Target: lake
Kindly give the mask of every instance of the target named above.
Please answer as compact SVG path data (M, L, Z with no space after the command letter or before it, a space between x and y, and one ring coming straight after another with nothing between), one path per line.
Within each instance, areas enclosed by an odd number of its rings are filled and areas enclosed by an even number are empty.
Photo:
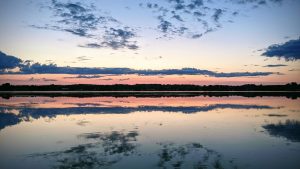
M133 169L171 168L194 169L210 168L219 169L223 168L256 169L299 169L300 163L300 98L275 97L211 96L172 96L138 97L134 96L126 97L99 96L95 97L52 97L40 96L36 97L22 96L0 98L0 169L28 169L37 168L41 169L92 168Z

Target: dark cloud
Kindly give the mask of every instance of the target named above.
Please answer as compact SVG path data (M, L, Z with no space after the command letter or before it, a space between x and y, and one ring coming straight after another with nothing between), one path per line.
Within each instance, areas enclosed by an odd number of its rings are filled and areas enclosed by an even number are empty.
M264 67L284 67L289 65L281 64L271 64L263 66Z
M58 67L54 65L48 65L36 63L27 67L23 67L19 73L26 74L36 74L34 73L43 74L107 74L118 75L127 74L150 75L206 75L216 77L230 77L261 76L265 76L273 74L275 73L270 72L242 72L220 73L207 70L204 70L192 68L173 69L151 70L138 70L127 68L93 68L71 67Z
M22 60L13 56L6 55L6 54L0 51L0 72L5 70L6 69L12 69L17 67L21 64Z
M268 47L262 55L268 57L274 57L283 58L288 61L292 61L299 60L300 58L300 37L299 39L293 40L288 41L282 44L275 44Z
M214 21L218 23L221 16L222 16L223 12L223 10L221 9L215 9L215 11L212 17Z
M48 10L52 13L53 21L52 23L48 23L41 26L39 25L29 25L33 28L67 32L77 36L87 38L97 42L87 43L83 45L78 45L79 47L96 48L110 48L117 49L126 48L132 50L138 49L137 41L132 41L131 39L136 37L135 29L122 25L118 20L95 8L95 6L80 2L75 3L67 2L66 3L55 0L52 0L51 3L46 5Z
M60 67L52 63L48 64L44 64L36 63L29 61L19 63L18 68L21 70L18 72L5 72L3 68L0 70L0 74L75 74L84 75L86 76L80 76L81 78L85 78L90 77L86 75L90 75L101 74L118 75L129 74L146 75L144 76L151 75L206 75L214 77L244 77L265 76L271 75L278 73L268 72L233 72L227 73L210 71L208 70L204 70L193 68L171 69L153 70L149 69L145 70L139 70L127 68L100 68L78 67L69 67L71 66ZM11 56L7 58L10 59L14 58L18 60L18 58ZM107 80L111 80L113 79L105 79Z

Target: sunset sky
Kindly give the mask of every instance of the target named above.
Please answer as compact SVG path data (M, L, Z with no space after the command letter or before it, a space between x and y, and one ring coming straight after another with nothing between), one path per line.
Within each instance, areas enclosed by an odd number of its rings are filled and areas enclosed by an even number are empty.
M0 0L0 83L25 84L128 84L147 83L174 84L224 84L237 85L249 83L262 84L283 84L291 82L300 82L300 0L294 0L84 0Z

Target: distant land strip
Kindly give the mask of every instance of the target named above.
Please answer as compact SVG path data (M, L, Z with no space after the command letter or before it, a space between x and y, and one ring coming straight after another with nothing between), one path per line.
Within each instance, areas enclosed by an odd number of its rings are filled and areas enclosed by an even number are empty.
M125 84L103 85L84 84L62 85L12 85L8 83L5 83L0 86L0 91L143 91L141 92L148 91L174 91L172 92L181 91L191 91L195 92L200 91L214 91L212 92L219 91L265 91L269 92L278 91L300 91L300 84L294 82L283 85L261 85L247 84L238 86L222 85L202 85L204 86L196 85L182 85L174 84L176 85L166 84L141 84L129 85Z
M0 97L4 98L8 98L16 96L34 96L57 97L103 97L105 96L116 97L188 97L202 96L217 97L232 96L255 97L271 96L278 97L285 97L293 99L296 99L300 97L300 85L294 82L283 85L260 85L248 84L239 86L219 85L209 85L205 86L195 85L191 85L147 84L125 85L123 84L107 85L75 84L76 85L42 85L38 86L34 85L12 85L8 83L2 84L0 87Z

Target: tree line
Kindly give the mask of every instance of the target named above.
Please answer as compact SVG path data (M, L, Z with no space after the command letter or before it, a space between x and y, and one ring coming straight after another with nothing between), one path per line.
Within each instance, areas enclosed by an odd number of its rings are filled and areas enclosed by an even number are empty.
M224 85L194 85L178 84L174 85L168 84L141 84L129 85L125 84L103 85L84 84L62 85L53 85L55 84L49 85L12 85L9 83L5 83L0 86L0 91L300 91L300 84L293 82L283 85L263 85L247 84L238 86Z

